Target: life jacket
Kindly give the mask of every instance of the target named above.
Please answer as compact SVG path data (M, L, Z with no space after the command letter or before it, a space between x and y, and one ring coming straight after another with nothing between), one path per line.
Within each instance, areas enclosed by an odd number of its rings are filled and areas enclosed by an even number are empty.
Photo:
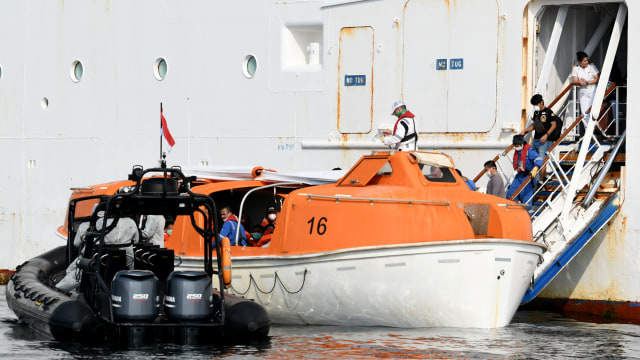
M407 110L401 115L400 115L394 126L393 133L395 134L399 123L405 128L405 135L399 142L404 143L409 141L415 139L417 144L417 133L415 127L415 118L414 120L415 115L408 110ZM406 122L402 122L400 121L405 118L411 118L413 123L413 132L409 135L409 128Z
M513 167L516 172L523 172L527 171L526 168L526 163L528 152L531 147L529 144L525 143L523 146L523 148L520 152L520 156L518 158L518 154L517 150L514 154L513 159Z

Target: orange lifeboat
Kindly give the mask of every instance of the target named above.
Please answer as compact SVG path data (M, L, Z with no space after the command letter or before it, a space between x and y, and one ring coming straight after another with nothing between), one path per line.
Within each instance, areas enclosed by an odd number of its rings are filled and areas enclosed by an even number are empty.
M228 292L254 299L266 308L273 322L289 324L316 324L362 326L424 327L436 326L489 328L505 326L510 322L527 288L545 246L532 241L531 219L525 207L515 202L470 190L454 169L453 161L446 154L421 152L398 152L364 156L336 183L316 186L296 186L258 181L229 181L195 187L192 191L211 196L219 207L227 205L249 219L248 226L258 222L267 206L276 204L281 212L269 244L263 247L230 246L233 262L233 280ZM197 233L186 231L188 218L178 218L172 234L182 236L175 251L182 255L183 268L201 263L203 249L195 246L202 243Z

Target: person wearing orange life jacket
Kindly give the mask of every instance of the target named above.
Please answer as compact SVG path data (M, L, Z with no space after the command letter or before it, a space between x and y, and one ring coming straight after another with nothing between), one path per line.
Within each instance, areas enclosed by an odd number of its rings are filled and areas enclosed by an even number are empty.
M262 221L261 225L263 228L268 225L273 224L274 228L277 223L277 218L279 214L278 213L275 206L271 205L267 207L267 208L265 216Z
M383 132L384 137L382 142L386 145L399 151L413 151L418 150L417 145L418 135L416 129L414 115L406 109L406 106L402 100L398 100L392 104L392 115L399 117L395 124L393 131L385 129Z
M257 224L252 227L251 232L247 238L247 242L252 246L257 246L258 242L259 242L263 235L264 230L262 226L258 224Z
M273 224L269 224L264 227L264 231L262 236L258 242L257 242L256 246L261 247L268 247L271 239L272 239L272 235L274 230L275 230L275 226Z
M542 164L542 159L532 147L526 143L522 135L515 135L512 141L515 150L513 160L513 166L516 173L514 179L510 185L506 195L507 198L510 198L520 186L524 182L528 179L529 175L534 179L538 170ZM527 209L531 209L531 203L534 190L532 179L521 191L521 192L513 199L527 204Z

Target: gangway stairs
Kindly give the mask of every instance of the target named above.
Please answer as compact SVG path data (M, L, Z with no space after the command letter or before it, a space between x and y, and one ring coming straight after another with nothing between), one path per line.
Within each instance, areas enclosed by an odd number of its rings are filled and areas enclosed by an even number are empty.
M614 146L601 144L585 164L580 174L571 173L575 166L565 173L561 167L571 163L570 153L554 165L554 176L556 180L549 180L542 184L534 196L538 209L532 213L532 227L535 241L544 243L548 250L543 254L542 261L536 269L530 286L526 292L522 304L532 301L613 217L619 209L621 200L620 191L619 165L624 159L624 154L618 153L625 138L625 132ZM568 181L575 181L581 190L574 197L568 196ZM565 214L563 210L567 201L571 201L570 210ZM558 190L546 191L550 187L554 187ZM557 172L555 165L561 165Z
M534 299L613 217L619 210L623 198L621 186L625 160L624 143L626 132L619 134L618 123L612 122L605 128L600 127L601 119L585 122L580 115L573 123L566 127L561 136L551 148L543 166L547 166L548 178L540 180L533 195L531 212L534 241L544 244L547 248L540 261L522 301L523 305ZM503 173L507 173L512 165L512 145L494 159ZM583 135L572 138L571 134L580 134L578 124L583 124L585 128ZM609 95L614 91L617 85L613 84L604 95ZM528 182L524 182L512 197L513 199ZM483 171L476 176L475 182L483 175ZM569 89L578 84L569 84ZM615 134L611 135L612 130L615 126Z

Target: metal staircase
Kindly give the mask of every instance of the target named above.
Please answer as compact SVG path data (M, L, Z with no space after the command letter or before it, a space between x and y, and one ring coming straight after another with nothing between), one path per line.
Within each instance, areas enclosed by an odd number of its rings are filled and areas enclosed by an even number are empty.
M566 127L561 136L551 148L543 166L547 166L548 177L539 181L533 195L531 212L534 241L545 244L548 248L534 274L531 284L524 297L522 304L534 299L619 210L621 199L620 193L621 175L625 162L624 143L626 132L619 133L621 128L618 122L618 113L611 117L610 108L605 108L602 116L589 122L583 121L582 115ZM504 174L512 173L512 146L493 159ZM604 93L605 97L617 91L618 87L614 84ZM565 119L570 118L568 110L563 109L557 114ZM524 182L512 197L513 199L528 182ZM579 123L585 126L584 134L580 136ZM599 116L599 111L594 111L590 116ZM612 120L608 122L601 120L606 116ZM578 84L569 84L569 89ZM482 171L475 179L482 176Z
M614 22L591 108L586 120L577 111L577 83L571 83L548 105L562 118L566 127L562 135L551 147L543 163L551 177L541 180L532 197L532 228L535 242L545 243L548 249L537 268L522 303L530 301L538 295L618 211L624 198L622 188L624 174L625 156L624 142L626 134L622 118L620 90L626 90L626 86L607 85L627 15L627 7L620 3ZM536 94L544 90L551 70L568 8L560 6L536 85ZM493 159L503 174L513 174L511 146ZM605 98L615 99L615 106L601 107ZM526 180L513 195L512 199L527 185ZM588 53L593 52L592 41L584 48ZM554 104L563 104L559 110L554 108ZM474 180L478 180L483 175L484 169ZM608 121L602 121L605 115Z

